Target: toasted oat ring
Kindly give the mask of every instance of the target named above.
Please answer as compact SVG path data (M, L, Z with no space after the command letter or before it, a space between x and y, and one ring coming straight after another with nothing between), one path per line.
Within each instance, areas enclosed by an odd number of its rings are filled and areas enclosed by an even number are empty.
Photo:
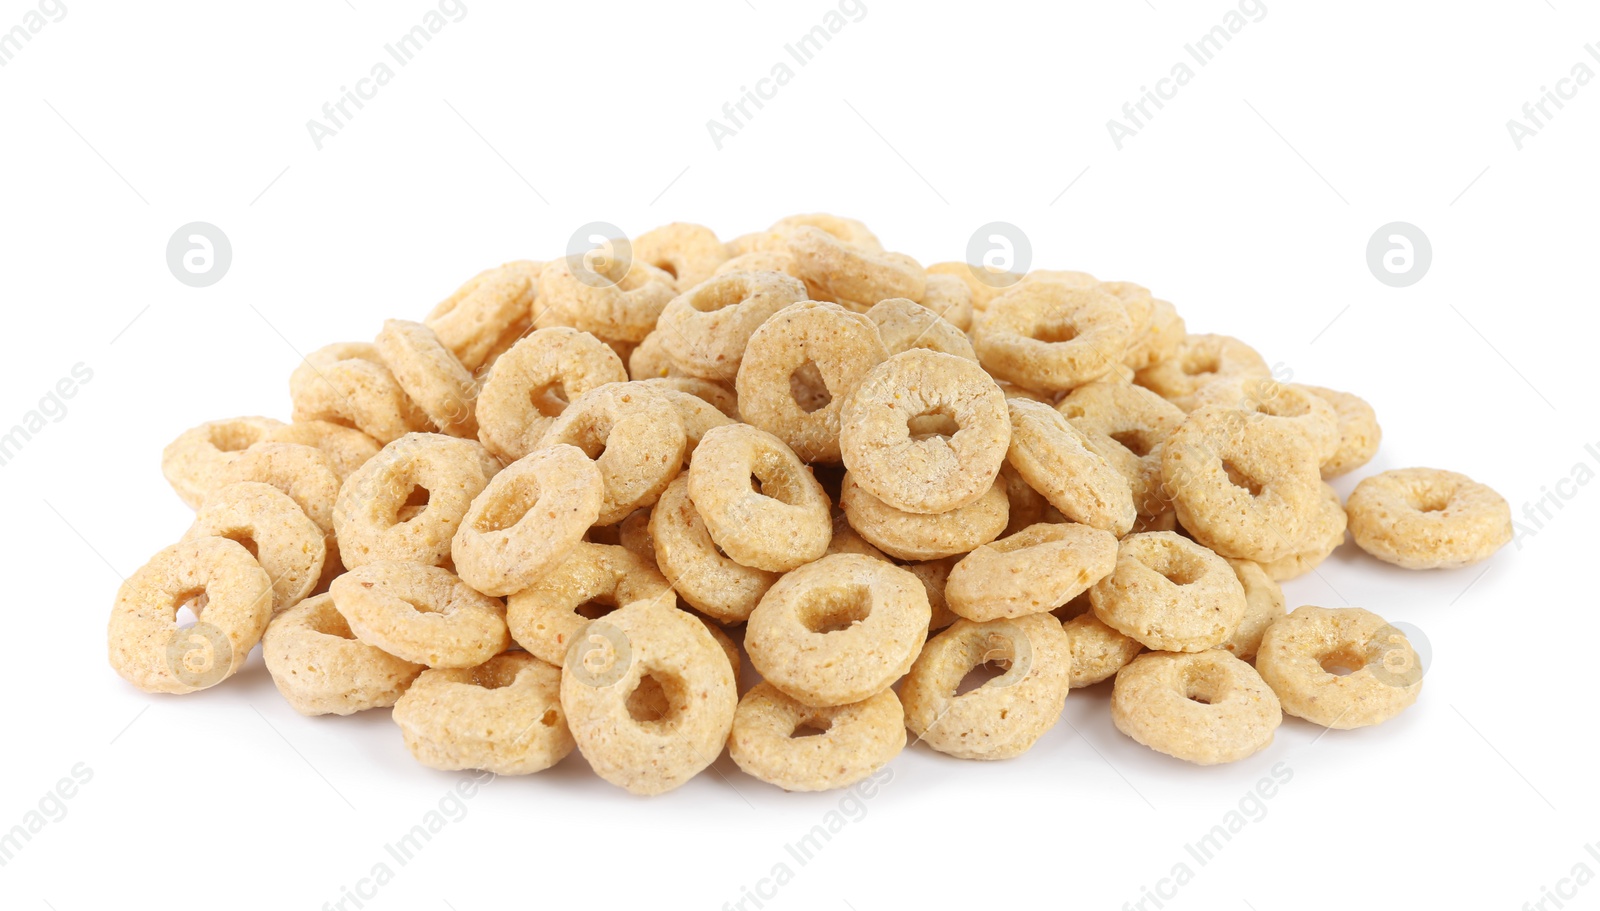
M600 280L579 278L570 259L562 258L547 264L539 275L540 302L569 325L602 338L632 342L642 341L654 326L664 307L677 293L672 276L660 269L642 262L609 261L604 273L594 273ZM578 269L589 269L580 263Z
M1375 456L1381 442L1382 432L1372 406L1356 395L1316 386L1303 386L1302 388L1327 402L1337 415L1338 442L1332 456L1324 459L1320 470L1324 480L1340 476L1366 464Z
M679 287L687 288L705 281L730 256L727 247L710 228L697 224L676 222L655 228L632 239L632 255L635 260L658 268L670 275Z
M1402 631L1388 624L1382 617L1360 608L1328 609L1304 605L1266 629L1256 660L1256 668L1281 701L1285 712L1325 727L1342 730L1378 724L1392 718L1415 702L1423 685L1422 662ZM1341 676L1329 671L1330 667L1351 671Z
M444 565L450 558L452 540L471 503L501 468L478 442L437 434L408 434L385 447L344 483L334 506L333 519L342 561L349 570L376 561Z
M510 645L502 602L474 590L453 573L440 567L394 562L372 562L352 570L334 580L330 587L336 606L358 639L403 659L433 667L470 668L485 661Z
M748 775L790 791L817 791L848 787L885 765L905 747L906 733L903 710L894 692L888 688L858 703L838 707L812 708L789 697L767 682L756 685L738 702L728 745L731 758Z
M945 274L934 274L930 272L927 277L925 293L918 303L952 325L963 334L970 330L973 322L973 294L966 282L957 276ZM976 358L975 352L971 357Z
M963 759L994 760L1013 758L1027 751L1059 718L1069 687L1071 657L1069 644L1060 624L1047 613L978 623L963 618L929 641L905 679L900 692L908 729L935 750ZM965 676L984 665L999 666L1005 672L967 693L956 695Z
M164 476L183 501L197 510L208 494L218 487L221 470L250 446L268 440L270 436L285 426L279 421L264 417L242 417L231 419L210 421L185 431L164 448L161 465Z
M879 301L865 313L876 325L887 351L891 356L915 348L930 350L963 358L976 362L977 358L969 340L963 331L929 307L904 298L890 298Z
M571 752L575 744L565 722L560 699L561 669L522 652L505 652L471 668L434 668L423 671L393 706L392 718L400 727L409 752L423 765L440 770L482 769L502 775L529 775L553 766Z
M992 486L1005 459L1011 432L1004 395L976 362L929 350L914 349L892 356L869 372L845 401L841 414L839 444L843 462L863 488L895 509L923 514L944 513L973 503ZM935 417L949 421L939 432L913 435L912 421L921 417Z
M1242 660L1250 661L1256 656L1266 629L1286 615L1285 598L1281 588L1262 566L1251 561L1229 559L1228 563L1234 570L1244 591L1246 603L1245 612L1232 635L1219 646Z
M108 655L111 666L126 680L145 692L183 694L210 687L238 671L270 620L273 595L270 578L242 544L224 538L200 537L181 541L160 551L120 586L108 626ZM191 627L178 627L178 609L193 601L199 621Z
M551 327L538 330L522 339L496 361L477 398L476 417L482 441L496 456L511 462L532 451L554 420L562 414L572 400L603 384L626 381L628 377L619 357L608 345L591 335L568 327Z
M717 267L713 274L718 275L734 272L776 272L800 279L798 262L784 249L779 250L754 250L733 256Z
M687 442L686 431L671 400L650 386L629 382L600 386L579 396L553 421L538 444L539 450L566 444L576 446L594 460L604 484L604 497L596 524L612 525L639 508L651 505L682 469Z
M1161 449L1164 442L1185 420L1184 412L1148 390L1125 382L1104 379L1081 386L1069 393L1056 407L1069 422L1083 433L1090 449L1104 458L1129 481L1138 515L1147 517L1159 515L1172 508L1161 483Z
M760 325L783 308L806 299L805 287L801 281L777 272L735 272L716 275L690 287L667 304L657 323L660 343L675 366L689 376L728 381L735 379L749 339Z
M379 355L376 346L366 343L343 343L325 346L307 355L291 375L290 384L294 421L323 420L355 427L385 445L408 432L434 430L428 418L405 393Z
M903 254L868 250L848 243L820 228L801 225L787 234L787 249L796 260L803 278L837 299L850 301L873 302L891 297L920 299L926 291L926 272L912 258Z
M1273 581L1288 581L1312 571L1344 543L1348 522L1348 518L1336 490L1330 485L1322 483L1323 496L1313 515L1308 519L1306 545L1283 557L1261 564L1262 568Z
M507 336L514 338L528 327L539 288L538 279L543 263L527 261L515 261L485 270L469 280L428 314L423 321L451 351L466 370L475 372L489 360L493 352L502 347Z
M298 603L309 594L321 578L327 551L324 533L289 496L271 485L257 482L242 482L220 488L206 498L184 539L212 536L230 539L244 545L272 580L272 613L276 614Z
M861 701L889 686L910 668L926 638L931 612L922 582L909 572L870 557L853 554L829 555L785 575L762 597L746 626L745 646L751 662L767 681L807 706L837 706Z
M579 543L566 558L531 585L507 598L507 623L514 641L540 660L555 663L562 661L573 637L589 620L597 619L613 609L633 602L666 597L671 591L668 581L653 565L621 546Z
M333 538L333 509L340 487L340 483L329 458L320 450L310 446L288 443L264 442L252 445L227 464L219 473L220 486L244 482L259 482L268 484L286 493L329 539Z
M531 453L499 472L472 502L450 542L453 562L465 583L488 595L508 595L529 586L570 552L596 520L604 498L604 485L598 468L576 447L557 445Z
M942 276L959 279L968 291L973 320L986 309L993 300L1023 277L1014 273L998 271L960 261L947 261L926 266L926 271L931 281L934 276ZM968 325L964 330L972 328Z
M1064 517L1049 504L1047 500L1024 481L1011 464L1008 462L1002 466L999 481L1004 485L1009 506L1008 523L1001 536L1012 534L1034 524L1065 521Z
M1381 560L1409 569L1455 568L1485 560L1514 537L1509 505L1496 491L1462 474L1436 469L1412 468L1387 471L1360 481L1346 503L1350 531L1359 547Z
M1125 281L1103 281L1097 283L1095 287L1119 300L1123 305L1129 319L1130 331L1128 350L1124 357L1123 365L1131 368L1127 354L1132 353L1133 345L1149 330L1155 309L1155 302L1150 290L1136 283Z
M806 465L777 437L746 424L729 424L707 431L688 470L688 493L713 540L735 562L763 570L785 572L823 556L831 536L831 507L827 496Z
M1145 649L1140 642L1106 625L1092 611L1090 595L1086 592L1051 613L1061 621L1063 631L1068 637L1071 653L1070 688L1080 688L1097 684L1112 677Z
M1250 420L1236 411L1208 408L1195 410L1162 447L1162 477L1180 523L1203 544L1224 556L1266 562L1294 553L1308 544L1308 519L1315 515L1322 492L1317 455L1303 434L1286 425Z
M679 369L666 352L663 342L663 334L658 330L653 330L630 352L626 365L627 377L637 381L682 376L684 372Z
M273 428L264 441L309 445L320 450L328 457L337 477L341 483L381 450L381 445L368 435L356 429L325 421L299 421Z
M691 451L705 431L729 421L739 421L736 394L726 385L705 379L683 376L668 376L635 381L649 388L665 392L677 409L691 440ZM708 405L727 420L719 420L717 416L710 415L704 405Z
M459 437L477 438L478 432L474 409L479 386L473 376L426 325L410 321L389 319L374 341L378 351L399 385L440 432Z
M1271 377L1271 369L1257 351L1238 339L1216 334L1197 335L1192 334L1184 337L1171 356L1137 372L1134 382L1151 390L1187 412L1197 407L1196 394L1205 386L1218 381Z
M1088 438L1050 405L1015 397L1006 400L1012 431L1007 458L1024 481L1069 519L1108 531L1120 537L1131 529L1137 514L1130 483L1107 459L1090 449Z
M1080 524L1037 524L977 548L953 566L944 594L951 610L964 618L978 622L1050 611L1080 595L1112 571L1117 562L1118 542L1111 533Z
M906 564L902 567L917 576L922 583L929 600L931 612L929 631L930 635L949 626L961 618L951 611L944 596L944 588L957 557L937 559Z
M854 314L835 304L808 301L788 306L771 317L752 334L736 379L740 411L746 421L779 437L807 462L839 462L840 413L844 400L868 372L888 357L874 323L863 315Z
M1154 298L1149 319L1143 331L1135 335L1129 346L1123 364L1128 368L1136 372L1171 359L1176 355L1187 334L1187 328L1184 321L1170 302Z
M1090 590L1094 612L1106 624L1154 650L1190 652L1205 650L1223 644L1236 630L1246 611L1246 596L1238 576L1224 559L1174 532L1151 532L1126 536L1120 544L1114 569Z
M809 213L787 216L774 223L767 232L743 236L735 240L750 248L739 251L746 252L756 249L786 249L788 237L801 228L814 228L822 230L844 244L871 252L883 252L883 247L878 238L859 220L823 213Z
M1285 423L1298 429L1305 434L1318 456L1319 464L1331 458L1338 449L1340 438L1337 414L1329 403L1302 386L1282 383L1271 377L1244 377L1211 383L1201 388L1195 395L1196 408L1215 406L1239 411L1253 420Z
M1003 484L998 478L977 501L949 512L931 515L905 512L885 504L856 484L853 473L846 473L841 488L840 503L851 526L872 544L895 558L903 560L931 560L965 553L996 539L1006 528L1009 508Z
M1125 306L1115 297L1094 287L1077 287L1054 281L1023 281L995 299L974 326L974 347L983 365L994 377L1026 387L1047 391L1064 391L1111 374L1124 357L1132 333Z
M842 511L834 513L832 520L832 532L825 554L844 553L851 553L864 555L892 563L892 559L861 536L848 522L847 516Z
M1211 650L1188 654L1151 653L1140 656L1118 672L1112 696L1112 719L1117 728L1138 742L1157 751L1201 766L1239 761L1269 746L1283 718L1279 700L1252 666L1224 651Z
M356 639L343 615L338 612L330 594L321 594L303 601L273 618L262 639L263 658L277 688L292 708L304 715L335 714L344 716L367 709L392 705L425 668Z
M728 738L738 699L735 677L720 645L700 620L659 600L635 602L583 627L569 648L563 667L560 699L577 746L599 776L635 794L654 795L678 787L716 760Z
M719 552L688 494L688 478L680 475L663 493L650 513L648 529L652 540L654 557L660 569L682 598L695 608L722 622L735 623L746 620L762 597L779 578L779 574L742 566Z

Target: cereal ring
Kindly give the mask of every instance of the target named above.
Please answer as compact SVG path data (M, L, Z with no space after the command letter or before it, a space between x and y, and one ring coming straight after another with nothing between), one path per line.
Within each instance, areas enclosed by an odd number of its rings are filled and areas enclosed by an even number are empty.
M628 377L636 381L680 376L684 373L676 366L668 355L663 344L663 334L658 330L652 330L631 352L626 366Z
M860 535L856 530L849 525L847 517L843 512L837 512L832 519L832 532L825 554L844 553L859 554L891 562L890 558Z
M184 539L212 536L229 539L244 545L272 580L272 613L276 614L298 603L310 593L321 577L327 552L324 533L289 496L271 485L255 482L243 482L222 487L211 494L201 506Z
M992 487L1004 462L1011 433L1003 393L975 362L929 350L913 349L889 358L869 372L846 399L841 414L839 442L842 459L861 487L893 508L921 514L944 513L971 504ZM955 426L914 439L909 422L920 417L936 417Z
M905 747L906 733L903 710L893 691L888 689L852 705L820 708L805 706L764 681L749 691L738 703L728 743L730 757L748 775L790 791L817 791L848 787L884 766Z
M559 445L534 452L500 471L472 502L452 539L452 559L463 581L488 595L507 595L527 587L561 561L575 546L597 518L605 493L599 469L576 447Z
M336 476L341 483L381 450L381 445L374 439L358 430L326 421L298 421L272 429L264 441L309 445L322 451L330 460Z
M1338 419L1331 405L1302 386L1280 383L1270 377L1246 377L1211 383L1201 388L1195 395L1196 408L1215 406L1239 411L1254 420L1287 423L1303 432L1318 455L1319 464L1331 458L1338 448L1340 440Z
M1023 480L1070 520L1109 531L1119 537L1129 531L1137 514L1129 481L1108 461L1090 448L1088 438L1050 405L1011 397L1007 402L1012 432L1007 458Z
M293 709L304 715L336 714L347 715L371 708L392 706L425 668L356 639L343 615L336 609L330 594L321 594L303 601L274 618L262 638L263 659L276 687Z
M709 278L720 264L730 258L727 247L710 228L697 224L676 222L647 231L632 240L632 254L635 260L658 268L672 277L679 287L687 288L698 284Z
M1050 613L1061 621L1063 632L1067 635L1071 652L1070 688L1082 688L1096 684L1112 677L1145 649L1140 642L1108 626L1093 613L1089 593L1085 593Z
M1284 712L1325 727L1341 730L1380 724L1415 703L1423 684L1422 662L1404 634L1375 614L1359 608L1328 609L1304 605L1266 629L1255 666L1282 703ZM1338 675L1332 670L1347 670L1348 674Z
M478 389L478 383L454 355L426 325L410 321L387 319L374 344L397 383L440 432L460 437L476 438L478 431L474 410Z
M927 277L925 294L918 302L926 309L937 315L964 334L972 327L973 318L972 293L967 284L957 276L947 275L936 275L930 273Z
M513 339L528 327L539 288L539 276L544 264L530 261L514 261L480 272L434 308L423 320L467 371L478 371L509 334Z
M742 416L750 423L779 437L807 462L839 462L840 413L844 400L868 372L888 357L874 323L863 315L853 314L838 305L806 301L786 307L763 323L751 336L735 382Z
M735 379L748 342L757 328L775 313L806 298L805 286L798 280L776 272L737 272L718 275L689 288L666 305L657 324L661 345L677 369L690 376L729 381Z
M1090 592L1094 613L1106 624L1151 649L1160 651L1195 652L1221 645L1237 630L1246 610L1246 596L1239 577L1224 559L1174 532L1153 532L1129 536L1120 543L1114 570L1094 585Z
M933 310L921 304L902 298L890 298L880 301L865 313L876 325L887 351L892 355L916 348L940 352L976 362L977 358L965 333Z
M949 261L932 264L925 268L930 280L935 275L952 277L961 280L968 290L970 298L970 305L975 317L986 310L993 299L1021 280L1022 276L1015 273L994 270L984 266L976 266L960 261Z
M1196 393L1206 385L1221 380L1271 377L1271 369L1259 353L1245 343L1228 336L1209 334L1205 335L1187 335L1170 357L1137 372L1134 382L1149 389L1186 411L1192 411L1197 406Z
M484 445L499 458L511 462L531 452L556 418L560 416L574 399L599 386L628 380L627 374L614 351L594 336L568 327L552 327L538 330L521 340L496 361L479 394L476 406L476 418Z
M578 748L600 777L635 794L655 795L678 787L716 760L728 738L738 700L735 678L719 644L700 620L654 600L627 605L581 629L566 655L561 682L561 701Z
M703 379L683 376L668 376L635 381L649 388L665 392L676 408L691 439L691 451L705 431L731 421L738 421L737 398L733 391L722 384ZM710 414L704 405L710 405L724 420ZM685 396L699 401L686 401Z
M1129 319L1130 330L1129 349L1149 330L1151 321L1154 315L1155 302L1151 293L1147 288L1132 282L1123 281L1097 282L1096 288L1118 299L1123 305ZM1123 361L1123 366L1128 366L1128 357L1126 352Z
M1119 554L1117 539L1109 532L1078 524L1037 524L978 548L956 563L949 575L944 594L951 610L961 617L979 622L1049 611L1077 597L1114 570Z
M563 660L572 638L589 620L597 619L618 607L637 601L669 598L664 603L671 605L669 583L654 566L621 546L581 543L560 563L529 587L507 598L507 623L514 641L540 660L555 663Z
M1382 433L1372 406L1359 397L1352 394L1315 386L1301 386L1304 390L1324 400L1333 408L1337 420L1338 442L1333 454L1322 462L1321 471L1324 480L1340 476L1366 464L1374 457L1380 445Z
M1107 461L1129 482L1136 510L1140 516L1156 516L1170 510L1171 506L1161 482L1161 449L1164 442L1185 420L1184 412L1148 390L1125 382L1097 381L1074 389L1056 407L1070 423L1084 434L1088 447Z
M1317 455L1304 435L1289 425L1247 419L1235 410L1199 408L1164 442L1161 473L1179 522L1203 544L1225 556L1267 562L1286 556L1310 544L1307 520L1315 515L1322 493Z
M878 238L859 220L822 213L813 213L788 216L776 222L763 234L747 235L736 240L754 244L749 249L786 249L788 237L803 227L819 229L842 243L868 252L883 252L883 247Z
M340 486L331 461L321 450L300 444L266 442L255 444L246 449L219 472L220 486L244 482L261 482L277 488L288 495L318 527L329 540L333 538L333 510Z
M453 573L439 567L393 562L371 562L335 578L329 589L338 610L344 616L356 637L397 657L432 667L470 668L505 650L511 644L505 622L505 608L498 600L473 590Z
M1019 280L1025 284L1055 284L1070 288L1095 288L1102 284L1096 277L1089 273L1075 270L1058 270L1036 269L1028 272Z
M1350 531L1358 547L1381 560L1409 569L1455 568L1485 560L1514 537L1509 505L1498 493L1464 475L1439 469L1412 468L1387 471L1360 481L1347 501Z
M1132 333L1125 306L1116 298L1094 287L1078 287L1051 281L1022 282L995 299L974 326L974 347L985 368L995 377L1025 387L1047 391L1064 391L1108 375L1124 357Z
M379 355L376 346L365 343L345 343L326 346L307 355L291 375L290 386L294 421L324 420L355 427L385 445L408 432L434 430L428 418L405 393Z
M273 595L270 578L242 544L224 538L202 537L177 542L159 552L120 586L108 626L108 658L117 674L145 692L183 694L213 686L238 671L270 620ZM198 623L180 628L177 615L182 605L193 603Z
M608 525L619 521L635 510L653 504L665 488L682 470L687 442L684 427L673 404L661 392L638 383L614 383L592 389L577 398L553 421L538 444L538 450L566 444L576 446L593 460L603 481L604 495L598 519L593 524Z
M784 249L779 250L756 250L733 256L717 267L713 274L718 275L734 272L779 272L794 278L800 278L798 262Z
M501 467L478 442L437 434L408 434L387 446L343 484L334 507L333 520L343 563L350 570L375 561L418 563L439 566L451 558L451 542L471 504Z
M872 558L848 553L824 557L784 575L766 594L749 617L744 643L751 663L768 682L807 706L839 706L861 701L887 688L910 668L926 638L931 613L922 583L912 573Z
M668 273L642 262L607 261L604 269L596 271L579 261L576 274L573 263L565 258L548 263L539 274L540 302L569 325L602 338L634 342L642 341L654 326L664 307L676 294L676 285Z
M1228 560L1240 582L1245 594L1246 608L1242 618L1232 635L1218 647L1226 650L1242 660L1250 661L1256 656L1264 633L1272 624L1286 616L1285 599L1281 588L1259 564L1243 560Z
M838 300L873 302L892 297L902 297L919 300L926 292L926 273L915 260L905 254L873 251L854 246L819 228L801 225L787 235L787 250L795 259L803 278Z
M929 641L907 675L900 692L908 729L935 750L963 759L992 760L1012 758L1026 752L1059 718L1069 689L1070 647L1060 624L1047 613L979 623L962 619ZM966 693L959 693L960 685L970 673L988 664L1005 670L1003 674Z
M1187 335L1187 328L1184 321L1170 302L1154 298L1148 323L1142 332L1135 335L1128 348L1123 363L1128 368L1136 372L1174 358Z
M197 509L209 493L219 486L218 477L225 465L237 459L242 452L254 444L265 441L283 426L282 422L267 417L242 417L207 422L184 432L166 446L163 452L161 465L164 476L183 501L192 508Z
M1189 654L1150 653L1139 657L1117 673L1112 699L1112 720L1118 729L1136 741L1159 752L1202 766L1239 761L1269 746L1284 714L1278 699L1252 666L1219 649Z
M1309 544L1293 553L1261 565L1266 574L1276 581L1287 581L1311 572L1344 543L1348 519L1336 490L1324 482L1322 486L1323 497L1308 524Z
M745 621L767 590L779 579L779 574L742 566L719 552L688 495L688 477L681 476L670 484L650 513L649 534L653 544L654 557L661 571L683 599L695 608L722 622L735 623Z
M966 553L997 538L1006 527L1009 508L1003 486L998 478L977 501L946 513L930 515L906 512L887 505L858 486L852 473L845 474L840 497L840 503L851 526L876 547L900 560L930 560Z
M745 566L784 573L821 557L827 549L832 527L829 499L804 463L776 436L748 425L730 424L707 431L688 470L688 494L713 541L728 557Z
M526 653L506 652L470 668L437 668L425 670L395 704L392 716L401 729L408 750L422 765L441 770L482 769L502 775L533 774L554 765L570 753L576 744L567 727L560 699L561 670Z
M917 576L922 583L929 599L931 614L929 629L930 635L949 626L961 618L950 610L943 592L951 570L959 558L953 556L944 558L907 564L903 568Z

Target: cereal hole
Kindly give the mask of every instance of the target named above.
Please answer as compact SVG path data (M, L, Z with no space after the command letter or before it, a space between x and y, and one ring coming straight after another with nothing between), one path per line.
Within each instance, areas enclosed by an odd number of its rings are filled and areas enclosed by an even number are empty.
M242 451L260 440L262 436L260 431L248 424L224 424L211 427L208 434L209 440L216 449L223 452L233 452Z
M704 287L690 297L688 303L695 311L707 313L737 305L745 299L745 290L740 282L718 281Z
M814 361L808 359L790 373L790 384L791 394L798 407L805 413L813 413L826 407L831 403L832 397L820 372Z
M253 558L259 558L259 548L249 529L233 529L219 536L233 541L244 547Z
M531 475L517 475L507 485L502 495L490 501L472 523L472 527L481 534L507 529L518 524L539 500L540 490L536 480Z
M1319 664L1325 673L1340 677L1347 676L1363 668L1367 664L1366 656L1350 648L1341 648L1319 656Z
M357 638L351 629L345 617L336 610L328 610L315 613L310 624L313 631L320 634L347 640L353 640Z
M799 721L792 730L790 734L790 738L802 738L822 735L827 733L831 727L831 719L808 717Z
M799 620L806 629L814 633L823 634L845 630L866 619L871 613L871 593L867 585L855 584L832 589L816 589L799 609Z
M969 669L958 684L954 695L959 696L967 694L984 686L1007 673L1010 667L1010 660L997 659L979 662Z
M516 662L492 660L471 670L470 681L473 685L490 690L502 688L514 683L521 668Z
M939 405L908 418L907 429L913 439L921 440L936 437L947 439L953 436L961 429L948 405Z
M600 596L589 600L579 605L575 609L576 614L588 620L594 620L599 619L613 612L618 606L613 598L609 596Z
M1182 672L1181 686L1186 699L1204 705L1212 705L1224 700L1228 686L1226 678L1219 668L1209 665L1192 663L1185 666Z
M175 606L175 623L181 629L186 629L196 624L207 603L207 595L204 588L179 593L174 600Z
M1242 470L1230 460L1224 460L1223 467L1230 483L1247 491L1251 497L1260 497L1264 487L1254 478Z
M1079 334L1075 325L1068 322L1051 322L1036 326L1029 336L1034 340L1045 343L1056 343L1074 341Z
M1168 561L1156 568L1157 572L1164 578L1175 585L1180 586L1189 585L1199 581L1205 576L1205 567L1200 561L1180 558Z
M397 599L410 607L415 611L422 614L439 613L438 609L433 605L427 602L417 599L409 598L402 596Z
M561 415L571 402L563 383L558 379L531 389L529 395L531 405L542 417L553 418Z
M631 718L638 723L659 725L671 722L687 705L687 698L683 682L675 677L663 674L649 673L642 677L639 683L627 698L626 706Z
M1216 354L1204 354L1202 355L1194 355L1184 360L1181 366L1184 373L1189 376L1198 376L1216 373L1220 368L1220 362Z
M1143 430L1130 430L1110 434L1110 438L1137 458L1143 458L1149 455L1154 449L1154 445L1150 440L1148 435Z

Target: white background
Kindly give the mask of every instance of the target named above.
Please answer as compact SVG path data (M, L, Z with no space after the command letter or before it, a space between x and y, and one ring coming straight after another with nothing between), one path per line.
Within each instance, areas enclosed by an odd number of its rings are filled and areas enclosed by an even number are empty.
M640 800L600 782L576 753L549 773L492 783L366 906L467 911L507 906L724 908L786 860L795 874L766 907L884 911L913 904L1131 908L1182 860L1195 873L1168 908L1524 907L1583 863L1600 875L1594 759L1594 531L1600 490L1566 481L1579 463L1600 471L1593 378L1600 86L1588 85L1518 151L1505 125L1600 42L1600 14L1572 0L1309 4L1275 0L1119 152L1104 126L1231 8L1223 1L939 4L874 0L718 151L704 126L832 7L815 2L493 4L476 0L318 151L304 126L431 8L425 2L67 3L67 9L0 69L0 241L7 317L0 427L10 427L80 361L94 376L5 467L4 746L0 751L0 830L18 823L79 762L94 776L0 872L5 908L201 907L320 908L354 885L465 776L422 769L382 710L351 718L300 718L281 701L258 657L224 686L179 699L137 693L106 666L104 628L118 580L184 531L190 515L159 476L159 449L180 431L210 417L288 413L287 378L301 353L332 341L371 338L385 316L418 317L476 270L511 258L557 256L578 224L604 219L635 233L672 220L705 222L727 238L803 210L848 213L923 262L961 258L976 226L1003 219L1028 233L1037 265L1141 282L1177 304L1192 330L1238 334L1301 380L1357 391L1375 404L1386 433L1378 460L1337 487L1379 469L1422 464L1464 472L1501 490L1516 511L1557 490L1564 509L1482 567L1408 574L1344 546L1319 573L1287 585L1290 604L1360 605L1423 630L1434 656L1419 704L1382 728L1330 733L1289 718L1270 750L1230 767L1200 769L1148 751L1112 728L1106 687L1071 694L1061 723L1022 759L992 764L957 761L916 746L893 763L894 779L806 866L783 850L840 805L840 794L791 795L742 775L728 759L671 795ZM232 239L232 270L209 289L186 288L168 272L163 250L178 225L214 222ZM1378 225L1411 221L1432 238L1433 266L1419 284L1394 290L1369 273L1364 248ZM1294 777L1205 867L1184 852L1280 762ZM0 30L21 22L31 4L5 0ZM1600 906L1598 881L1580 888L1576 907Z

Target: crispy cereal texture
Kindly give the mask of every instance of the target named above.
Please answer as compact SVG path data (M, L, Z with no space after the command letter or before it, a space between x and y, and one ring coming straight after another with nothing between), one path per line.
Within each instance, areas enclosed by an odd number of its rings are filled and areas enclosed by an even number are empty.
M1392 470L1364 479L1353 491L1346 506L1351 533L1359 547L1381 560L1409 569L1455 568L1488 559L1514 537L1509 505L1498 493L1462 474L1437 469L1411 468Z
M735 714L728 745L731 758L747 774L790 791L814 791L841 788L856 783L888 763L906 744L906 729L903 710L893 690L887 689L854 704L821 708L809 707L789 697L767 682L756 685L741 700Z
M567 727L560 699L561 669L522 652L505 652L475 667L425 670L395 704L392 717L401 730L410 753L422 764L440 770L481 769L504 775L524 775L544 770L568 755L576 744Z
M1374 613L1358 608L1328 609L1304 605L1266 629L1256 660L1256 668L1281 701L1285 712L1323 726L1342 730L1379 724L1395 716L1415 702L1423 685L1422 661L1404 634Z
M277 688L294 709L304 715L336 714L347 715L367 709L392 705L426 666L401 659L357 639L328 593L305 600L273 618L262 640L263 658Z
M1203 766L1238 761L1268 747L1283 717L1278 698L1252 666L1222 650L1210 650L1188 654L1153 652L1138 657L1117 673L1112 700L1112 719L1119 731L1159 752Z

